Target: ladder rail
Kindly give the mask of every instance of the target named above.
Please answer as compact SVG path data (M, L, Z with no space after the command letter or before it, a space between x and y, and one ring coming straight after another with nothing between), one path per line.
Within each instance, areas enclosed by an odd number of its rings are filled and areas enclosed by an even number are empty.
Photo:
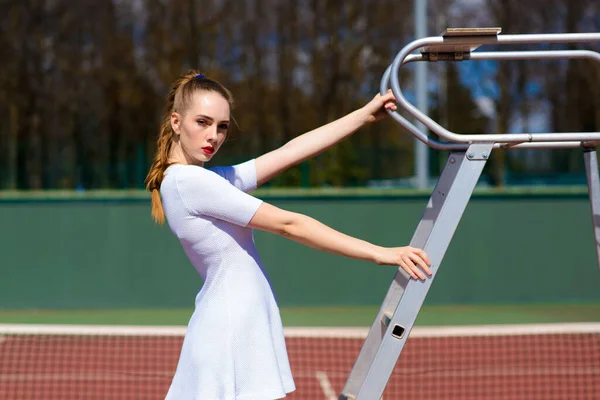
M428 253L431 263L432 276L422 281L410 280L405 272L399 269L395 276L352 369L339 399L368 400L379 399L385 388L422 305L460 220L492 149L491 144L473 144L465 151L457 151L451 153L437 185L432 194L410 243L411 246L422 248Z
M591 211L592 221L594 232L595 245L599 268L600 266L600 176L598 168L598 162L597 153L594 148L589 148L584 151L584 158L588 188Z

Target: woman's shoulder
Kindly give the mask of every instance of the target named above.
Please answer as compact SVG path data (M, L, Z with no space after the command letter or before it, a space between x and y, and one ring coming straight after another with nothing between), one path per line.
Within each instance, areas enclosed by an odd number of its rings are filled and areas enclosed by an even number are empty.
M167 168L165 172L165 179L169 177L178 181L178 182L187 179L195 179L204 178L209 179L218 175L214 172L201 166L193 165L173 164Z
M212 167L210 170L221 176L234 186L239 189L245 192L255 189L257 185L256 167L254 158L249 160L241 163L228 166L222 166Z
M199 191L205 192L208 189L213 189L221 187L224 185L229 185L228 181L216 173L210 170L200 166L192 165L173 164L167 168L163 181L165 191L169 188L177 192L190 192L195 193Z

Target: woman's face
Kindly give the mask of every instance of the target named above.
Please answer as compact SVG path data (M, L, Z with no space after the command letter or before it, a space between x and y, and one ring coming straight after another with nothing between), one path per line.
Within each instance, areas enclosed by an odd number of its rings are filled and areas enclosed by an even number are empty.
M212 91L198 91L193 95L190 107L181 114L174 112L171 117L171 124L176 134L175 146L178 146L187 163L201 165L209 161L215 155L226 138L230 122L230 107L228 101L219 93Z

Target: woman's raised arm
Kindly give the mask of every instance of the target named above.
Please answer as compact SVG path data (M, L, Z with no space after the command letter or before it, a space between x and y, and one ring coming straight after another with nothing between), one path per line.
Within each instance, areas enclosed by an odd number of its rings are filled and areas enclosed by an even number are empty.
M390 90L385 96L376 95L371 101L361 108L341 118L323 126L298 136L279 148L256 158L257 182L258 186L267 182L282 172L295 165L319 154L349 136L367 123L374 122L386 116L385 109L396 110L395 99Z

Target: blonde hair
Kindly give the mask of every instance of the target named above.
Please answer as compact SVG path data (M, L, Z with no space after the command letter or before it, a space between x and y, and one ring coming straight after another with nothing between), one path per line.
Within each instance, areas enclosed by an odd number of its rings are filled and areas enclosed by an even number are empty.
M234 105L234 100L229 90L217 81L208 78L196 71L190 71L181 76L172 84L166 100L165 109L161 123L157 141L157 147L156 154L150 169L145 179L146 189L152 193L151 215L155 222L162 225L165 221L165 217L160 196L160 187L164 177L164 173L169 165L168 160L172 146L175 133L171 125L171 116L172 112L178 112L184 114L190 106L193 96L198 91L211 91L219 93L229 102L231 111Z

